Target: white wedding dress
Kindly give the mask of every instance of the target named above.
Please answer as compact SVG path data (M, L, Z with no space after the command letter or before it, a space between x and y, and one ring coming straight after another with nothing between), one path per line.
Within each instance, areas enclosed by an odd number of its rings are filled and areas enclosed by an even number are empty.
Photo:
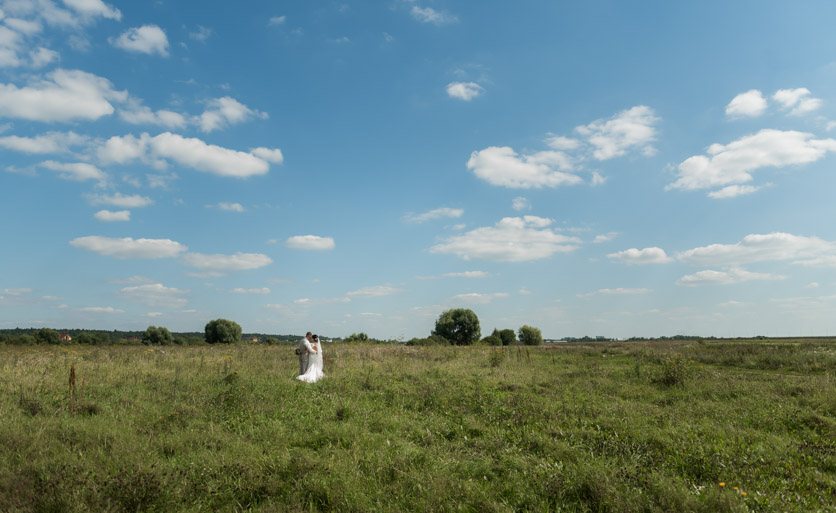
M309 353L308 365L305 373L297 377L298 380L310 383L316 382L325 376L323 371L322 343L312 343L306 340L305 345Z

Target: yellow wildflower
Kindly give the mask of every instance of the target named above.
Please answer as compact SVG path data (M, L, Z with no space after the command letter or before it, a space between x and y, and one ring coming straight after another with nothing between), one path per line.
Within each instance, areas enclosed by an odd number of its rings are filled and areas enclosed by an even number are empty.
M725 487L725 482L720 482L719 485L721 487Z

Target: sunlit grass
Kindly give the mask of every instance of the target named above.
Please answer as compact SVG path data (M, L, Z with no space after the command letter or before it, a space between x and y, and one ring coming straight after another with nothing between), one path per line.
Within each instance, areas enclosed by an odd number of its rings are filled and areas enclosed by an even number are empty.
M296 358L289 346L105 347L0 347L0 511L293 511L326 510L349 511L793 511L832 510L836 491L836 356L831 343L695 342L565 345L543 348L326 346L326 379L311 386L294 381ZM68 380L71 366L76 374L76 395L71 397Z

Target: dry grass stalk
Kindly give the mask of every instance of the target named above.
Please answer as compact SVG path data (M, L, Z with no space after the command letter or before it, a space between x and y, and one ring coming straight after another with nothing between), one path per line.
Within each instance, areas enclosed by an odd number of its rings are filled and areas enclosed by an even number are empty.
M76 388L76 377L75 372L74 365L71 365L69 377L69 393L70 415L74 414L74 403Z

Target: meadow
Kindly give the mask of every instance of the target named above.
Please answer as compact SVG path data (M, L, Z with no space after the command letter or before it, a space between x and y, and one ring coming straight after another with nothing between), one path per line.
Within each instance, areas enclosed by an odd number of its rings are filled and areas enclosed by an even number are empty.
M309 386L295 381L296 359L290 346L245 345L176 347L0 346L0 511L268 511L836 511L836 340L813 340L703 341L579 344L557 344L541 347L409 347L397 345L325 345L327 379Z

